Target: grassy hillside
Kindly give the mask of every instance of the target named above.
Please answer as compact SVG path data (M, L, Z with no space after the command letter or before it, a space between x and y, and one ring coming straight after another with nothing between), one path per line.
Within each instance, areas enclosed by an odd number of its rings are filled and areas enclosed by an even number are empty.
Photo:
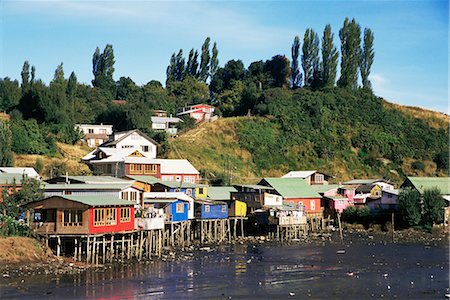
M87 166L81 162L81 158L91 151L92 149L86 146L74 145L69 145L61 143L57 143L58 154L54 157L43 155L15 155L15 166L20 167L36 167L38 159L42 161L42 170L38 170L40 175L46 179L54 175L62 174L67 171L70 175L79 175L90 174L91 172Z
M211 180L223 179L226 184L229 179L230 174L228 165L232 166L232 182L255 182L263 176L279 176L291 170L301 170L318 169L335 176L339 181L360 177L373 177L382 176L401 183L405 175L434 176L444 176L448 170L448 166L442 166L442 161L437 157L448 157L448 137L449 119L447 115L416 108L405 107L389 103L368 93L348 94L344 91L319 92L301 91L294 92L275 89L264 94L264 100L256 110L263 116L222 118L212 123L205 123L169 141L171 149L167 156L171 158L187 158L201 171L202 177Z

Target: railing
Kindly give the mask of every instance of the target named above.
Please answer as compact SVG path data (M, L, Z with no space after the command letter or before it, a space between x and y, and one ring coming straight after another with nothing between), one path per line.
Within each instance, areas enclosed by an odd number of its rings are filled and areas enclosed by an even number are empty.
M55 222L36 222L32 224L32 229L38 233L44 234L45 233L54 233L55 231Z

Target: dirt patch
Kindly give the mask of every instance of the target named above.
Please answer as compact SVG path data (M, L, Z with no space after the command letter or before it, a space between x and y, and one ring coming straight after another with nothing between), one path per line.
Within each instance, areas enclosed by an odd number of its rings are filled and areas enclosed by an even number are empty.
M0 238L0 263L15 263L38 262L45 261L54 256L50 249L46 248L45 245L41 245L38 241L32 238L22 237L8 237L6 238Z

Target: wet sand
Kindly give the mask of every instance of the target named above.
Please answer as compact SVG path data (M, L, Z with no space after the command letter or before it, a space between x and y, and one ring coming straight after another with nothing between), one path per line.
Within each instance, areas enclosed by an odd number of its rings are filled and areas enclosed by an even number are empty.
M214 251L193 251L181 254L181 259L123 265L119 264L102 269L91 269L80 274L68 275L39 275L21 278L0 278L0 299L7 299L70 299L215 299L363 299L378 298L401 299L445 299L446 290L449 286L448 243L438 244L390 243L379 241L362 239L349 241L345 244L325 241L312 244L302 244L284 245L266 243L262 244L241 244L213 248Z

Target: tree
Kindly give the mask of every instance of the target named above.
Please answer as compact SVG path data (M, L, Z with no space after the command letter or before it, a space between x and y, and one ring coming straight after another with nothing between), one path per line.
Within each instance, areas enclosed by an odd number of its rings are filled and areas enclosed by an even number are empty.
M207 37L204 42L202 46L202 50L200 63L199 76L199 80L203 82L206 82L209 76L210 64L211 58L209 50L210 43L210 39L211 38Z
M362 81L363 88L371 89L371 83L368 77L369 77L375 54L373 47L374 37L373 33L369 28L365 28L364 33L364 43L363 47L360 51L360 65L359 65Z
M183 52L181 48L175 58L175 67L173 72L174 78L177 81L181 81L184 79L185 75L185 60L183 56Z
M19 82L16 80L13 81L7 77L3 79L0 79L0 111L7 111L7 112L11 111L14 107L18 105L21 97L21 91L19 86Z
M176 60L176 55L177 54L173 53L170 59L169 65L166 70L166 83L170 82L175 80L175 76Z
M305 33L304 38L302 50L302 65L304 73L304 86L312 86L313 81L317 80L318 73L319 67L319 39L317 34L310 28L308 28ZM313 77L316 76L316 78Z
M341 42L341 75L337 83L341 87L355 89L357 88L357 79L360 56L359 51L360 53L361 32L360 25L353 18L351 22L347 17L343 26L340 30L339 35Z
M333 44L334 35L331 31L331 27L329 24L325 26L322 42L322 86L326 87L330 87L334 86L336 75L338 60L338 52L336 48Z
M60 84L64 84L65 80L64 76L63 63L61 62L57 67L54 74L53 82Z
M291 87L294 89L301 87L302 79L302 75L300 71L298 57L299 57L300 41L298 36L295 36L293 44L291 50L292 57L291 68L291 79L290 84L291 82Z
M188 57L188 61L186 67L186 74L195 77L197 77L198 69L198 52L192 48L190 52Z
M140 90L139 88L131 78L122 76L116 84L116 92L117 90L116 98L118 99L125 100L129 100L133 98L134 97L138 97L138 94Z
M66 92L69 99L73 100L74 97L76 93L77 87L77 78L74 72L71 72L71 73L68 80Z
M266 61L265 66L265 71L271 75L271 87L285 87L289 86L289 80L291 72L290 65L289 61L287 57L283 55L276 55L270 60Z
M427 227L432 227L433 224L438 223L442 223L443 219L443 215L444 201L441 195L441 191L437 188L432 188L430 189L425 189L423 195L423 214L422 218L423 224Z
M29 80L30 76L29 72L30 70L30 66L28 61L25 61L23 65L22 72L21 71L22 82L21 86L22 92L22 94L27 94L25 93L29 92L30 86L30 82Z
M422 210L420 193L414 189L407 188L402 190L401 191L398 198L398 204L399 210L402 215L404 221L410 226L417 226L421 221Z
M0 166L4 167L8 167L13 166L12 142L12 134L10 129L7 123L0 120Z
M113 47L111 44L107 44L102 54L101 55L98 46L94 53L92 63L93 61L93 70L94 78L92 81L93 86L102 89L109 91L114 96L114 92L115 82L113 76L115 70L114 65L115 64Z
M212 78L215 74L217 71L219 67L218 52L216 42L214 42L212 50L212 55L210 65L210 77Z

